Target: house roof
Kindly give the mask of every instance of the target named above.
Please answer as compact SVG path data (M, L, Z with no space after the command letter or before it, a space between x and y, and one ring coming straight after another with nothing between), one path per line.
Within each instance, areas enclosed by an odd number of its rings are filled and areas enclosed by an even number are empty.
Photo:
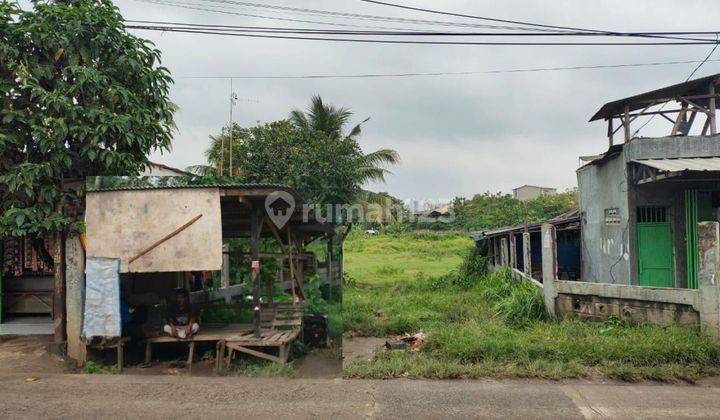
M161 168L170 171L178 173L179 175L188 176L192 176L196 175L190 172L166 165L151 161L150 163L149 161L149 166L153 166Z
M556 188L554 187L546 187L534 185L529 185L527 184L513 189L513 191L515 191L525 187L536 188L546 190L556 190Z
M537 231L543 224L548 223L558 226L561 225L569 229L579 227L580 217L580 213L579 208L565 213L545 221L529 223L527 226L529 231ZM508 226L482 231L471 232L470 235L476 241L484 238L508 233L516 231L522 231L525 229L525 225L519 225L515 226Z
M704 157L700 158L688 158L666 159L635 159L634 162L662 171L670 172L693 171L720 171L720 157Z
M626 104L631 112L633 111L645 108L652 102L667 102L679 96L707 95L709 91L710 84L720 80L720 74L713 75L689 81L658 89L626 98L606 103L597 112L590 120L590 122L602 119L613 118L624 114ZM698 98L695 102L701 105L707 104L707 98Z

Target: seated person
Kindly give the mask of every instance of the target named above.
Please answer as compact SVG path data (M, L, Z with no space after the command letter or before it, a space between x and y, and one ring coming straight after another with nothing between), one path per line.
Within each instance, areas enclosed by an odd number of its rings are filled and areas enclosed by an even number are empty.
M187 289L177 289L175 295L175 303L168 308L167 323L162 330L171 336L185 339L190 337L198 332L199 328L197 321L197 315L192 305L190 304L189 293Z

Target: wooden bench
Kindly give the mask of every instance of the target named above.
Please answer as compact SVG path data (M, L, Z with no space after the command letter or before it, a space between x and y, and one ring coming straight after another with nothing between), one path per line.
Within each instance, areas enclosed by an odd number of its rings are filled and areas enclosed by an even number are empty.
M130 337L122 337L120 338L112 338L108 339L104 338L98 342L94 342L86 343L88 347L98 350L104 350L110 348L115 348L117 352L117 357L118 373L122 373L124 365L124 346L126 342L130 341Z
M269 305L261 308L261 337L255 337L253 331L238 337L229 337L219 344L219 354L224 354L227 349L227 356L224 362L225 367L229 366L237 352L245 353L260 358L280 363L287 363L293 341L298 337L302 329L302 318L306 305L302 303L298 304L284 303ZM277 348L278 357L249 347Z
M146 345L145 352L145 362L149 364L152 360L152 345L159 343L181 343L185 342L189 343L189 349L187 363L188 369L191 370L194 355L195 345L198 342L219 342L230 337L241 336L254 328L249 324L232 324L228 325L206 324L202 324L199 332L191 337L184 339L163 335L155 337L148 337L145 341ZM216 353L216 360L221 358L222 353ZM220 348L216 346L216 352Z
M194 357L195 343L200 342L216 342L216 370L220 371L231 363L237 351L275 362L286 363L288 359L292 342L300 335L302 328L302 318L305 304L296 304L284 303L270 305L262 307L260 316L261 336L255 338L252 324L232 324L228 325L206 324L201 324L199 332L191 337L184 339L164 335L146 338L145 362L149 364L152 360L152 345L159 343L178 343L185 342L189 343L189 349L187 362L188 370L191 370L192 362ZM247 347L266 347L277 348L278 356Z

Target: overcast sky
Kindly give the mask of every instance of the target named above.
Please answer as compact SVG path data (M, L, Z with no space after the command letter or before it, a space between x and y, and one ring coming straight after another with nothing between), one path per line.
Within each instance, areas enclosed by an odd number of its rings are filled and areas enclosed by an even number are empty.
M603 103L685 80L695 64L678 65L616 69L459 76L433 76L378 79L234 80L234 90L240 99L234 110L234 120L243 126L285 118L292 108L306 108L312 95L320 94L325 101L352 109L357 123L370 116L359 142L366 153L381 148L394 148L403 157L386 184L369 186L406 199L467 197L486 191L508 191L525 183L562 188L575 187L579 155L602 153L607 146L604 122L586 122ZM156 161L181 168L203 162L209 134L218 132L229 120L229 79L192 79L197 76L289 75L465 71L701 60L711 51L709 46L550 47L386 45L262 39L132 31L154 42L163 54L163 61L176 79L170 98L180 107L175 119L179 128L172 153L153 156ZM634 1L523 0L507 1L398 1L404 4L486 16L559 25L621 31L718 30L720 12L717 1L638 0ZM307 27L313 25L238 16L128 0L117 1L125 18L199 23ZM420 19L479 22L372 5L355 0L253 0L258 3ZM222 10L276 17L395 27L399 24L321 18L220 3ZM695 76L720 73L720 62L707 62ZM665 127L661 126L642 131L645 136ZM427 25L408 28L439 29ZM194 4L207 0L183 0ZM720 60L720 49L713 58Z

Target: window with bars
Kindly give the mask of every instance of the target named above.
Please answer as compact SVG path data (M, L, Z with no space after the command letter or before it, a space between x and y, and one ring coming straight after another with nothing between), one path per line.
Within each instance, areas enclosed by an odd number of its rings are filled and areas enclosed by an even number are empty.
M637 207L637 223L667 223L667 208L663 207Z

